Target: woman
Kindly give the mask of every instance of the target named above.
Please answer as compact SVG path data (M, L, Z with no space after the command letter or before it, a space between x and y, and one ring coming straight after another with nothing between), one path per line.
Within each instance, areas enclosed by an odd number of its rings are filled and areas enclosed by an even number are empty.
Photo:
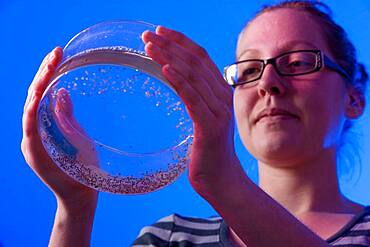
M194 139L189 167L189 179L194 189L219 213L222 218L205 219L193 219L173 215L143 229L133 246L249 246L318 246L370 246L369 231L369 209L345 197L339 190L336 168L336 156L343 133L348 130L352 121L363 114L365 103L364 90L367 77L362 65L357 65L353 47L341 29L313 3L304 1L283 2L283 3L265 8L241 31L237 49L237 63L226 68L225 75L228 83L234 86L234 91L227 84L215 65L203 49L180 33L161 27L154 33L146 31L143 35L147 53L163 67L163 73L177 91L186 105L194 124ZM88 246L98 193L73 181L56 168L43 150L36 128L36 109L43 91L62 55L61 48L56 48L44 61L30 88L23 120L24 134L22 149L27 162L55 194L58 205L50 246ZM258 161L260 186L255 185L245 174L235 153L233 143L234 109L239 132L244 145ZM362 75L356 73L357 66Z

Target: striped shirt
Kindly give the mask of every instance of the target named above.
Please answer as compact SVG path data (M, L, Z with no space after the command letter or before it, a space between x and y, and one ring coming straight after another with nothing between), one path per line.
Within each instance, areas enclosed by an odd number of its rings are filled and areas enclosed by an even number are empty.
M135 247L209 247L224 246L222 247L234 246L228 236L228 227L221 217L216 217L204 219L200 218L185 217L177 214L173 214L162 219L150 226L144 227L137 238L131 246ZM357 215L340 230L326 241L332 246L341 247L370 247L370 206L367 206L363 212Z

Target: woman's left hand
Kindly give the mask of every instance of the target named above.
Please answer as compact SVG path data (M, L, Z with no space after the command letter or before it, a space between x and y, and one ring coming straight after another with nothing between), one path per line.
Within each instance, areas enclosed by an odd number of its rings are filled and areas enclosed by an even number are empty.
M145 49L147 53L151 58L162 66L162 71L164 75L177 92L179 96L185 104L188 112L193 122L194 132L194 136L189 167L189 178L192 185L195 190L202 195L212 193L211 191L234 180L235 176L239 176L242 170L234 149L234 137L233 93L231 88L225 81L218 69L205 50L181 33L159 26L158 26L155 33L149 31L143 32L143 40L145 44Z

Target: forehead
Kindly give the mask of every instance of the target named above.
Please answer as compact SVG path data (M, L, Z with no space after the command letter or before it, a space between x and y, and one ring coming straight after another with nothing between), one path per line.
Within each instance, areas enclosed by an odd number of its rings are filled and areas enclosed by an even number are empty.
M275 56L282 52L285 52L294 49L319 49L327 52L328 50L322 31L318 23L311 14L300 10L288 9L279 9L268 12L262 14L249 23L246 29L241 33L238 44L237 51L237 56L238 58L245 53L256 53L256 55L267 57Z

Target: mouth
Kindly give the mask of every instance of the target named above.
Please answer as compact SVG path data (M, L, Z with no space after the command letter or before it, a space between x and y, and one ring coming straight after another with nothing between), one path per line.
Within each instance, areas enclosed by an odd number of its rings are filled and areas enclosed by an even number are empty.
M277 108L265 108L267 109L263 109L257 116L255 120L255 124L261 121L270 120L283 120L288 119L286 120L293 119L299 119L298 115L286 110Z

